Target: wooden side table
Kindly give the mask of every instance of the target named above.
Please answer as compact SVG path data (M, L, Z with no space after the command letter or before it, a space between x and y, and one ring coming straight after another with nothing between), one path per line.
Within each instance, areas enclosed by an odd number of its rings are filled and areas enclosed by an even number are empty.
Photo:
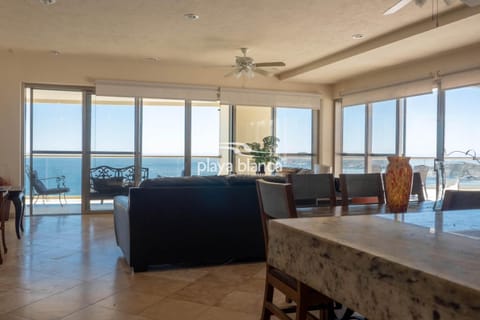
M20 229L23 233L24 229L23 227L24 205L25 207L24 194L23 189L18 187L11 187L11 189L9 189L7 199L13 202L15 209L15 226L16 234L18 239L21 239L20 233Z
M1 235L4 252L5 254L7 251L7 249L5 241L5 226L4 217L5 219L4 208L5 208L8 194L8 189L6 188L0 187L0 225ZM4 263L3 262L3 258L0 249L0 264Z

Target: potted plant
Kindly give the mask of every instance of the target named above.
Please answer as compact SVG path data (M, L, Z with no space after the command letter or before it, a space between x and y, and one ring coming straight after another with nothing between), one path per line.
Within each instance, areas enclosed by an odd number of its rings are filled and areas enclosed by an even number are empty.
M279 138L272 136L267 136L263 138L262 143L254 142L250 143L246 143L247 149L244 145L242 148L243 153L252 156L255 163L256 171L257 174L265 174L265 165L268 165L270 163L275 164L279 159L275 152L276 147L278 146Z

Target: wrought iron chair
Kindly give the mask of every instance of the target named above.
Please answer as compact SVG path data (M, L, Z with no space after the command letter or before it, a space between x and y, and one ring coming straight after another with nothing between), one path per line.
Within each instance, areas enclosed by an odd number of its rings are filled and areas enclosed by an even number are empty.
M36 203L41 196L44 202L45 202L47 195L54 195L58 194L59 200L60 205L63 206L62 199L62 195L65 205L67 202L66 197L66 193L70 191L70 188L65 185L65 176L50 177L44 178L39 178L37 170L31 170L27 168L28 177L30 178L30 182L33 188L34 203ZM50 180L54 180L56 184L56 188L48 188L43 181L47 181Z

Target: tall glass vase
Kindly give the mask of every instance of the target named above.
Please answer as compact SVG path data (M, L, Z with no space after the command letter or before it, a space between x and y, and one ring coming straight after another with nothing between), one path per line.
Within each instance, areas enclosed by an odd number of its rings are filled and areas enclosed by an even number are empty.
M413 173L411 165L409 163L410 157L394 156L390 157L387 157L389 162L386 170L385 179L385 188L387 205L390 211L394 213L406 212L407 211L412 185L412 181Z

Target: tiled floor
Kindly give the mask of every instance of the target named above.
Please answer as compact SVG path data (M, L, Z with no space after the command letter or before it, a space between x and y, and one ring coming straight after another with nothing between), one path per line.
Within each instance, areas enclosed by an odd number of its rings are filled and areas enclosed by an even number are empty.
M255 263L184 269L165 268L132 275L115 243L112 215L92 215L88 216L60 216L26 217L25 230L22 240L16 240L12 218L6 224L8 253L4 255L4 262L0 267L0 320L91 319L141 320L154 319L242 320L259 319L264 285L264 263Z

